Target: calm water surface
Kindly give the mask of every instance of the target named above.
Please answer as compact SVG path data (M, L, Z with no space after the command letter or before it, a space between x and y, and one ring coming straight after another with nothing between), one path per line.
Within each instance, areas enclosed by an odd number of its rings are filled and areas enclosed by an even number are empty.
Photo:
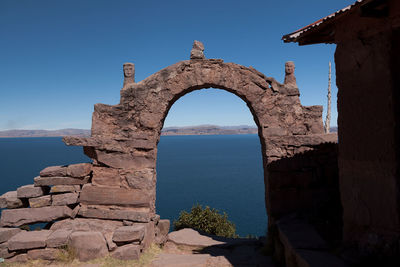
M256 235L265 235L267 222L264 199L264 188L261 150L258 135L214 135L212 136L162 136L158 148L157 173L157 199L156 204L157 212L163 218L167 218L172 221L178 217L180 211L184 209L189 210L196 203L209 206L227 212L229 219L235 223L239 235L244 236L249 234ZM91 161L84 155L81 147L69 147L64 145L60 138L54 138L0 138L0 165L1 171L0 182L0 194L15 189L20 186L33 183L33 179L43 168L53 165L63 165Z

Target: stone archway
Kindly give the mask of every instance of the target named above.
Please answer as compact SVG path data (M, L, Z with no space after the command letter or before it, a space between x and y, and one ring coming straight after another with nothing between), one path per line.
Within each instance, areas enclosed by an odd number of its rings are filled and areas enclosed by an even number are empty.
M86 154L94 160L92 184L83 189L81 197L82 208L86 215L95 214L108 214L112 217L115 212L109 206L122 206L146 217L155 214L157 145L164 121L170 108L177 99L194 90L211 87L226 90L236 95L246 102L258 127L258 132L262 146L263 166L265 171L267 163L294 153L298 150L307 151L299 138L323 133L322 116L322 106L305 107L300 104L299 91L293 84L282 85L251 67L246 67L232 63L225 63L219 59L192 59L174 64L152 75L139 83L127 83L121 91L121 99L119 104L113 106L101 104L95 104L92 123L92 136L88 138L68 137L64 139L67 145L83 146ZM288 138L297 139L297 144L289 149ZM268 185L267 172L265 172L266 197L268 195ZM271 204L268 196L265 203L269 211ZM92 197L104 195L104 199L91 199ZM112 199L108 194L113 194Z

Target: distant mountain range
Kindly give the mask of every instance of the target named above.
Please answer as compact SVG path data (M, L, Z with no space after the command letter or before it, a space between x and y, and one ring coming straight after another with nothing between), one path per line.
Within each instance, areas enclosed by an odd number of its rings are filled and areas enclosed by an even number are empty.
M216 135L239 134L258 134L258 129L254 126L248 126L244 125L238 126L226 126L204 125L199 126L177 127L166 127L162 129L162 135Z
M235 126L227 126L205 125L201 125L199 126L175 127L165 127L162 131L162 135L217 135L240 134L257 134L258 130L256 126L249 126L245 125ZM0 131L0 138L3 137L50 137L73 136L90 136L90 130L80 129L62 129L58 130L12 130ZM331 132L337 132L337 127L331 127Z
M90 136L90 130L80 129L61 129L59 130L12 130L0 131L0 137L49 137L70 136Z

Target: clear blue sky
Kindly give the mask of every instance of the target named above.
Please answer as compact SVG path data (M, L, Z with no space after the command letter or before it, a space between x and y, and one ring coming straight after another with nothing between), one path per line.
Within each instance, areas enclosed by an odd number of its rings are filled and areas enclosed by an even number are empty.
M189 0L175 1L136 1L70 0L66 1L42 0L0 0L0 130L13 129L35 129L90 128L94 103L115 104L119 103L119 92L123 82L122 67L123 62L133 62L136 66L136 82L141 80L165 67L182 60L188 60L193 40L201 40L205 45L206 58L220 58L227 62L233 62L247 66L252 66L267 75L283 82L285 61L292 60L296 62L296 75L301 94L302 105L326 105L328 62L334 60L334 45L299 46L295 44L284 44L281 40L282 35L289 33L354 2L354 0L321 1L317 0L300 1L296 0L280 1L265 0L255 1L213 0L193 1ZM242 100L232 94L219 90L200 90L184 96L174 104L164 126L176 126L206 124L231 125L254 124L250 113ZM335 75L333 76L333 111L332 126L337 124Z

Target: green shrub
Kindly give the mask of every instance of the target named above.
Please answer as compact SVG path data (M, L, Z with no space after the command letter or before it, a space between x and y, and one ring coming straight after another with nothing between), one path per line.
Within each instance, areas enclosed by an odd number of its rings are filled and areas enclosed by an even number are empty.
M193 206L190 213L182 210L178 219L179 220L174 221L174 229L179 230L185 228L191 228L202 231L206 233L218 236L227 237L237 237L235 225L229 221L226 213L220 214L218 210L214 209L211 209L207 206L203 209L201 205L198 204Z

